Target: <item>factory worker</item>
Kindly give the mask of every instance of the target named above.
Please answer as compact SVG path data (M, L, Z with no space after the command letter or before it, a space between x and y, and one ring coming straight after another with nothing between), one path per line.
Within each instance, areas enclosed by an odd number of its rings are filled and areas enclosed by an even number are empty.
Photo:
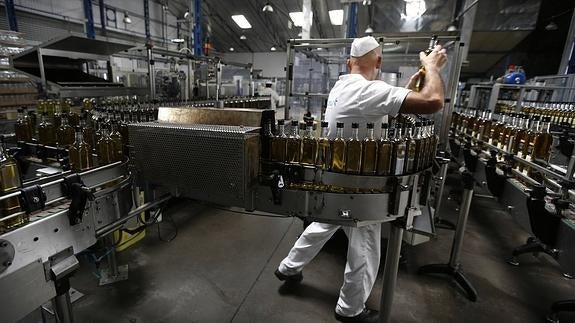
M263 96L270 96L271 102L271 109L276 110L277 106L279 102L279 96L277 92L272 88L272 83L273 82L269 81L265 83L265 88L261 91L260 95Z
M382 63L382 51L377 41L372 36L354 39L351 46L350 57L347 61L349 74L340 76L329 95L325 117L328 123L330 138L335 136L337 122L344 122L346 135L349 136L352 122L357 122L364 130L368 122L379 124L388 116L394 117L399 113L432 114L442 109L444 100L444 86L439 72L447 61L445 49L438 45L428 56L420 52L421 65L425 67L425 80L420 93L411 90L419 76L419 72L412 76L406 88L394 87L378 79ZM339 228L343 228L349 240L343 285L340 290L339 297L335 310L335 318L342 322L378 322L379 312L366 308L365 303L369 296L377 276L380 259L381 225L376 224L355 228L314 222L307 227L274 274L287 284L297 284L303 279L302 270L317 254L326 242Z

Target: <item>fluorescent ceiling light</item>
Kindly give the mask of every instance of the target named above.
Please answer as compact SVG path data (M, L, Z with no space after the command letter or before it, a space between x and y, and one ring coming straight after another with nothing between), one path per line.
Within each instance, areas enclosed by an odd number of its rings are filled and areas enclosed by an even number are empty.
M268 2L263 6L262 11L264 12L268 12L272 13L274 10L270 3Z
M272 51L276 51L276 47L274 46L273 46L269 49Z
M304 22L304 16L303 12L299 11L301 12L290 12L289 15L291 19L296 27L302 27ZM314 24L313 23L313 12L310 13L310 18L311 20L310 25Z
M241 40L245 40L248 38L244 35L241 35L240 38Z
M126 11L124 14L123 22L126 24L131 24L132 22L131 18L128 15Z
M251 29L252 27L252 26L249 22L244 15L233 15L231 17L238 26L242 29Z
M330 10L329 13L330 20L332 25L338 25L338 26L343 24L344 16L344 10L340 9L338 10Z
M170 42L175 43L184 43L185 40L182 38L175 38L170 40L172 41Z
M421 17L425 12L426 10L426 5L424 0L405 0L405 18L410 18L412 19Z
M232 47L230 47L229 50L231 52L233 52L235 49Z

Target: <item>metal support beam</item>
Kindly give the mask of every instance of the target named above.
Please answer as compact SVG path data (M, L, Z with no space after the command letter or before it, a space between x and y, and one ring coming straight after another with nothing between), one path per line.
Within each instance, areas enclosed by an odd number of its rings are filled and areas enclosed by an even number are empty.
M144 12L144 23L145 27L146 43L147 45L151 45L151 41L150 22L150 15L149 4L149 0L143 0Z
M203 39L202 24L202 0L194 0L194 48L193 46L194 51L194 55L203 56L202 43Z
M312 16L313 13L312 2L311 0L303 0L302 5L303 16L302 35L301 39L307 39L311 38L311 34Z
M92 2L91 0L85 0L83 1L84 11L84 15L86 20L85 23L85 30L87 38L94 39L95 39L95 30L93 13Z
M461 14L463 18L463 21L461 25L461 42L466 44L470 44L473 31L473 29L477 8L477 0L465 0L465 8ZM467 57L469 49L469 46L467 46L462 48L461 57L463 62L467 61Z
M99 6L100 21L101 25L101 29L102 35L106 35L106 22L105 9L104 0L99 0L98 4Z
M575 73L575 10L574 10L570 24L569 32L565 41L565 44L561 61L558 73L559 75L564 74L570 74Z
M148 46L147 51L148 68L149 84L149 95L152 100L155 98L155 79L154 66L154 62L152 50L151 46Z
M347 23L348 23L347 28L347 38L356 38L357 36L357 28L358 6L358 2L354 2L349 4L348 18Z
M14 3L14 0L5 0L6 14L9 25L10 30L18 32L18 28L16 14Z

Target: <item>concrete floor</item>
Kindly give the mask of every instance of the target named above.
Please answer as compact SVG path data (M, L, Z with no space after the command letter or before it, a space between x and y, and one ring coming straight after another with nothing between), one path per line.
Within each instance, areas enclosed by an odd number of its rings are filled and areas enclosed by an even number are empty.
M74 304L76 322L335 322L333 311L342 281L346 252L345 239L332 240L304 271L304 281L300 287L288 290L272 274L302 231L302 222L297 219L248 216L182 201L171 206L166 212L172 215L179 231L175 240L166 243L159 240L156 226L151 227L145 240L119 255L119 264L129 264L129 280L99 288L90 266L84 262L81 270L72 280L72 286L87 295ZM504 261L512 249L525 241L527 234L518 228L494 200L479 197L474 199L462 255L463 268L479 293L478 303L469 302L451 282L435 277L416 275L417 269L423 264L448 262L453 232L440 229L437 239L418 246L406 248L407 263L400 266L399 275L392 316L392 322L522 322L543 322L548 306L556 299L575 298L575 282L563 278L558 265L545 256L521 256L521 267L512 267ZM383 262L378 279L368 303L371 308L379 308ZM457 203L449 199L444 205L444 218L455 219ZM172 227L166 222L161 227L164 238L171 233ZM575 314L562 315L562 322L575 322Z

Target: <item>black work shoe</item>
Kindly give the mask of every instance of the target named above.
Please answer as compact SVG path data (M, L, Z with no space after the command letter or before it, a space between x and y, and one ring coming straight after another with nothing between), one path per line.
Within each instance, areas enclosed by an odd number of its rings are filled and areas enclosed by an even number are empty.
M352 317L348 317L340 315L337 313L335 313L335 319L341 322L358 323L377 323L379 320L379 313L378 311L365 308L361 313L357 315Z
M294 275L286 275L280 272L277 268L274 274L279 280L289 284L296 284L300 283L303 279L303 274L300 272Z

